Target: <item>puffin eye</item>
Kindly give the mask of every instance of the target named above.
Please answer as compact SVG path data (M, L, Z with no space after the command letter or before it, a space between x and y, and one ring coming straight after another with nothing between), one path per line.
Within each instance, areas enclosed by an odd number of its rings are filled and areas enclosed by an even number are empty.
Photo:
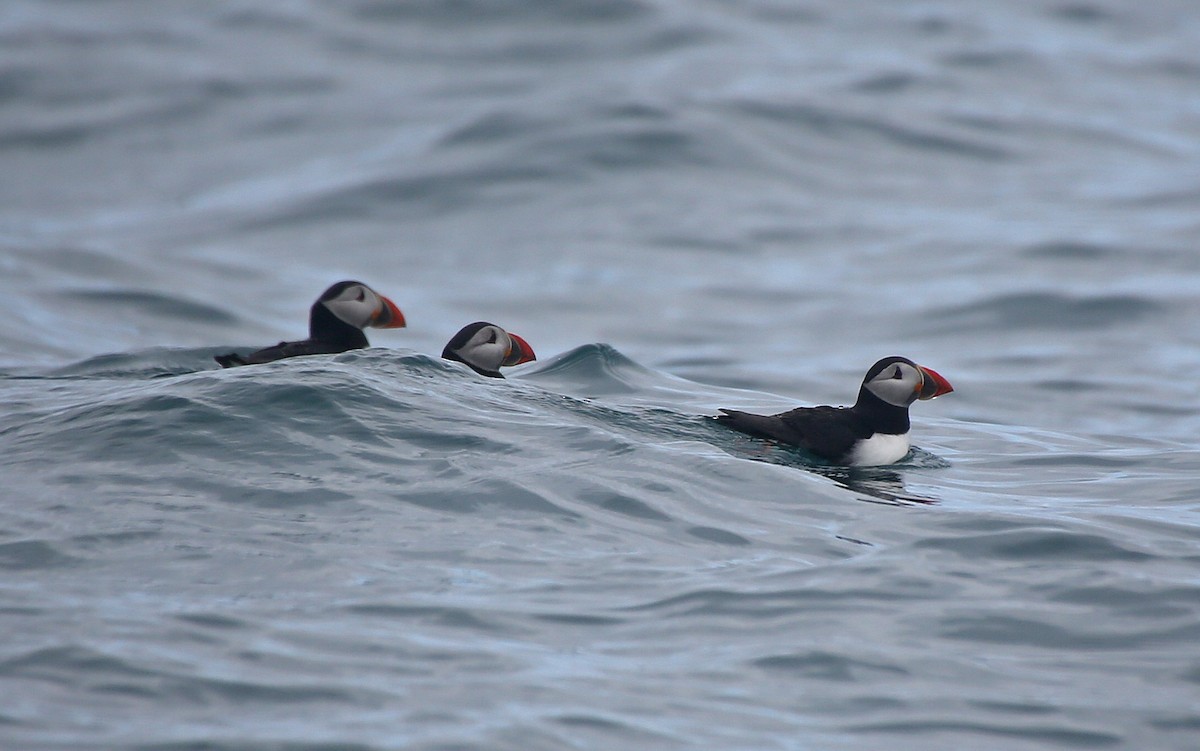
M892 379L902 379L903 375L902 374L901 367L897 366L892 376Z
M488 344L493 344L497 342L497 335L496 330L492 329L489 334Z
M365 291L360 287L358 290L356 297L356 301L361 302L365 299Z

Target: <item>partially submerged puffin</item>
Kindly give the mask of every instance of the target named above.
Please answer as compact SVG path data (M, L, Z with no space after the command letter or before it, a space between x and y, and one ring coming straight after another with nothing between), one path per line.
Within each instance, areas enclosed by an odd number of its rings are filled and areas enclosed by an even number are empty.
M902 357L887 357L875 363L865 375L855 404L851 407L816 406L800 408L770 416L725 409L715 418L719 423L750 435L772 439L800 447L821 458L836 464L855 466L890 465L909 453L909 406L916 400L928 400L954 391L949 382L936 372Z
M504 378L498 369L503 366L512 366L536 360L533 349L524 339L517 335L506 331L499 326L486 322L475 322L464 327L448 342L441 355L444 359L461 362L480 374L488 377Z
M285 342L261 349L244 356L234 353L214 356L215 360L223 367L265 363L296 356L319 354L333 354L368 347L369 343L363 331L364 327L383 328L401 328L406 326L405 318L394 302L359 281L341 281L328 288L311 306L309 321L309 338L301 341Z

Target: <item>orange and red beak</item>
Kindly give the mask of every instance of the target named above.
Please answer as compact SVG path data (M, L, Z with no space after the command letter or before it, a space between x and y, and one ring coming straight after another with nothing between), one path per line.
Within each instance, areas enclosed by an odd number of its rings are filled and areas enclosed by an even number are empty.
M934 370L922 366L918 366L923 376L918 398L921 400L928 400L952 392L953 388L948 381Z
M403 314L395 303L391 300L383 295L379 295L382 305L372 318L370 325L375 328L401 328L406 327L406 321Z
M515 334L508 332L512 345L510 352L503 362L503 366L512 366L537 360L532 347L523 338Z

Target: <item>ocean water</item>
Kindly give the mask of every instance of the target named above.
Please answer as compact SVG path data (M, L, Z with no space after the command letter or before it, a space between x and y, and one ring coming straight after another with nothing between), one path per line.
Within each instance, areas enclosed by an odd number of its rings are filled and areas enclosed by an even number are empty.
M0 741L2 749L423 749L1194 749L1200 746L1200 17L1185 0L858 3L696 0L166 2L9 0L0 10ZM867 366L896 353L939 370L957 391L912 409L915 449L898 465L848 471L724 429L707 419L719 406L764 411L852 400ZM219 371L211 355L304 336L308 305L341 278L361 278L400 304L410 328L370 332L372 349ZM459 326L482 318L522 334L541 357L498 382L435 357Z

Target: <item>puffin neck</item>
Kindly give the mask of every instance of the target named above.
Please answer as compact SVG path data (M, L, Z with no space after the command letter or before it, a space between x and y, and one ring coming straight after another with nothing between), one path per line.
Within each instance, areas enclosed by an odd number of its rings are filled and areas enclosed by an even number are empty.
M900 407L887 403L871 392L865 386L860 388L858 398L852 410L861 417L878 433L897 435L906 434L910 428L909 410L907 406Z
M333 342L344 345L348 348L365 348L370 345L363 331L338 319L323 303L319 302L314 303L310 311L310 339L325 342Z

